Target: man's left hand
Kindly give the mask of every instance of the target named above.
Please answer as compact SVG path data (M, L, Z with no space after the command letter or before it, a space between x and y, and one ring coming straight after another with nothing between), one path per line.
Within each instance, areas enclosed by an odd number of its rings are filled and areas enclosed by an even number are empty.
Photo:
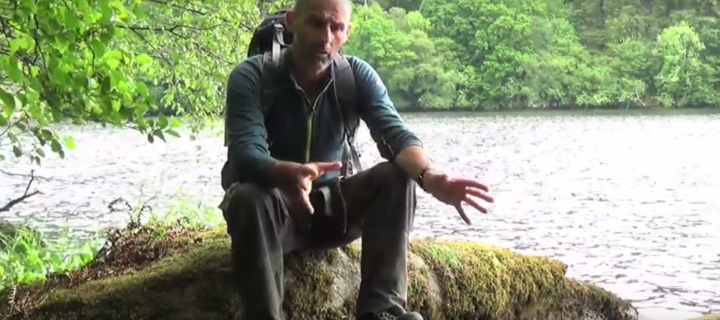
M471 223L462 206L462 202L466 203L483 213L487 213L487 209L480 205L473 197L476 197L493 204L494 200L491 196L485 194L490 190L487 186L477 181L471 179L455 178L451 178L446 174L439 171L430 170L425 173L423 178L426 191L431 194L440 201L454 207L465 222L469 225Z

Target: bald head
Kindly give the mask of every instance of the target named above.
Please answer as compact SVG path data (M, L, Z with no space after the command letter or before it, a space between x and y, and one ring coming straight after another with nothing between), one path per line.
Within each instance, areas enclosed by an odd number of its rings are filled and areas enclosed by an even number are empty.
M346 41L349 33L352 7L350 0L296 0L293 10L288 13L286 18L293 35L293 55L303 66L319 72L327 68Z
M352 9L352 4L350 0L296 0L293 7L293 11L297 14L301 12L306 9L311 8L319 2L332 3L337 3L342 5L347 12L351 13Z

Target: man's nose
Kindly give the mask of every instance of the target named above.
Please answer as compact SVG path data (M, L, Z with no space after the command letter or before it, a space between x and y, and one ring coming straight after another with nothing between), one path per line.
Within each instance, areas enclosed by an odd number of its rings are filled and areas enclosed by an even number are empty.
M325 26L320 33L320 40L326 45L330 43L333 35L333 33L330 27L331 26Z

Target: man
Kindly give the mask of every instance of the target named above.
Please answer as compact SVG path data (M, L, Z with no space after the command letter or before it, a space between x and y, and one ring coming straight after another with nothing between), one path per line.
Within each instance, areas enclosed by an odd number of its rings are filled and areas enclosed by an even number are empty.
M228 145L228 164L235 173L222 179L232 182L221 205L232 241L233 266L244 306L245 320L279 320L283 318L283 255L297 250L326 249L343 246L362 236L361 283L356 309L357 318L361 320L383 319L423 320L417 312L406 312L408 238L415 215L415 183L439 200L455 207L465 221L470 223L460 203L465 202L481 211L487 212L472 196L491 202L492 198L483 193L487 188L478 182L464 179L453 179L431 165L418 138L404 124L394 108L376 71L363 60L353 57L347 58L356 78L360 98L359 115L366 123L383 157L388 161L348 177L340 177L339 170L342 165L338 160L343 148L342 118L333 102L334 63L350 31L351 4L348 0L299 0L285 18L294 36L291 46L285 53L280 72L284 72L271 114L266 116L260 104L262 56L252 56L234 68L227 83L226 126ZM318 192L311 191L329 185L333 191L329 198L318 197Z

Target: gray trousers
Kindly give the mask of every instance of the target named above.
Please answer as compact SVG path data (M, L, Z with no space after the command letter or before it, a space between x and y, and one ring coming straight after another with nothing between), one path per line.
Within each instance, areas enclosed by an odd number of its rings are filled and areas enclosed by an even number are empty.
M335 209L332 216L323 215L320 207L313 216L290 211L288 200L276 189L261 188L250 184L235 185L228 190L222 206L232 243L232 260L234 273L244 308L244 320L283 320L282 302L284 293L283 280L283 257L288 253L305 250L323 250L340 247L350 243L362 236L361 283L356 308L357 315L394 308L405 308L407 296L407 261L408 239L413 223L415 208L415 184L401 168L392 162L384 162L340 181L338 191L342 197L335 194L331 196L333 208L339 208L339 202L343 202L346 212L338 215Z

